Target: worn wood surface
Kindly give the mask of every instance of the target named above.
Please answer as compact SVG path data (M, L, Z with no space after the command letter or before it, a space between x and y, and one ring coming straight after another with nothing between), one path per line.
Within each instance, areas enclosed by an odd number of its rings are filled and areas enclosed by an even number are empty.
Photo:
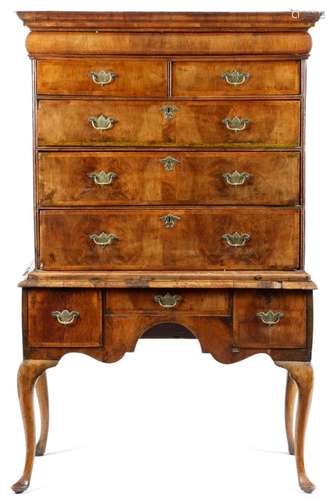
M39 153L37 164L38 188L38 202L42 207L69 206L151 205L173 204L184 205L190 204L221 205L294 205L300 204L300 154L293 152L180 152L170 151L168 152L98 152L80 152ZM116 174L111 183L103 186L97 185L92 177L92 173L98 173L103 171ZM223 175L236 172L249 174L247 180L242 185L230 185ZM169 157L176 161L168 171L164 165L164 160Z
M257 272L247 271L198 271L194 272L180 271L159 271L155 272L145 271L121 271L105 272L101 271L91 272L78 271L74 272L47 271L35 270L28 274L25 280L20 283L22 288L41 287L48 287L53 288L57 287L92 288L200 288L208 289L213 288L238 288L290 289L311 290L316 289L316 285L304 271L261 271Z
M45 210L40 213L40 265L46 270L123 270L201 269L205 270L224 269L299 269L300 209L249 208L173 209L175 208L138 210L132 209L66 211L56 210ZM249 239L243 247L232 247L224 240L223 235L236 232L249 235ZM103 232L114 235L117 239L105 246L96 245L90 236ZM170 214L179 218L171 228L167 228L161 218Z
M150 101L53 100L43 100L38 103L37 134L39 146L159 146L199 146L203 148L212 146L267 147L297 147L300 143L300 101L224 101L212 102L204 101L162 102ZM101 115L117 120L112 128L103 131L94 129L89 122L90 117L97 117ZM237 117L250 120L245 129L237 132L228 129L223 120ZM178 109L171 119L166 119L161 109L168 104Z

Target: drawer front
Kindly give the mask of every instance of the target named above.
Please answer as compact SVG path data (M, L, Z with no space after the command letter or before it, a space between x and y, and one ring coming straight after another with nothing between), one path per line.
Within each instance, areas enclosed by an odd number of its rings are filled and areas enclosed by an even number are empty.
M259 205L294 205L299 203L300 185L300 154L283 152L232 152L194 152L190 153L173 151L169 152L91 153L39 153L38 158L38 197L40 206L93 206L153 204L176 204Z
M40 215L40 260L44 270L101 270L118 269L122 270L225 269L294 269L299 267L300 213L298 209L254 208L168 209L132 209L64 211L58 210L41 210Z
M217 97L221 96L258 95L292 95L300 93L300 63L296 61L251 61L217 61L178 61L173 63L173 96L210 96Z
M91 290L77 290L63 289L59 290L39 289L32 289L27 292L27 317L28 321L27 342L30 347L97 347L102 345L102 304L101 291Z
M122 96L134 97L139 96L164 96L167 92L167 63L162 60L138 60L102 59L65 59L41 60L37 62L37 94L75 95Z
M117 289L106 291L106 312L110 314L125 313L147 313L159 315L163 314L178 313L197 315L212 314L226 316L231 315L230 306L230 295L228 291L222 290L214 290L182 289L170 290L158 289L142 290Z
M300 101L188 101L162 102L150 101L56 100L40 100L38 105L37 132L39 146L189 146L208 147L212 146L251 147L294 147L300 145Z
M305 293L292 291L254 291L240 290L234 292L234 340L237 346L248 348L256 348L260 347L265 348L304 348L306 345L306 301L307 297Z

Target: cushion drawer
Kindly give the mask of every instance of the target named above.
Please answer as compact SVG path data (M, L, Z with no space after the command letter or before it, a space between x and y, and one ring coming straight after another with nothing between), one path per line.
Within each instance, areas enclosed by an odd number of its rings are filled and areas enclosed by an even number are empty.
M65 289L53 290L41 288L29 290L27 300L28 329L27 334L27 342L30 347L55 347L60 346L77 347L94 347L102 345L102 300L101 291L91 290Z
M219 101L178 101L174 102L103 100L51 100L45 99L38 102L37 127L38 146L167 146L230 147L294 147L300 145L300 101L243 101L239 100ZM172 118L166 118L166 110L172 111ZM102 123L95 121L103 114ZM103 128L110 127L102 130L95 127Z
M74 152L52 153L38 153L38 198L40 206L93 206L153 204L206 204L229 205L295 205L299 203L300 187L300 153L288 152L179 152L144 152L80 153Z
M296 61L209 61L177 61L173 63L173 96L210 96L217 97L221 96L260 95L292 95L300 93L300 63Z
M240 290L234 292L234 319L233 324L234 340L239 347L252 348L262 347L277 348L304 348L306 345L306 326L307 296L304 292L288 291L256 291ZM272 316L271 312L276 314Z
M230 295L228 291L222 290L177 289L173 290L156 289L144 290L114 289L116 290L107 290L106 297L106 312L111 314L124 313L136 313L140 314L145 313L157 314L168 313L179 313L195 315L211 314L228 316L231 315L230 306Z
M37 94L77 95L118 96L134 97L139 96L165 96L167 91L167 63L162 60L127 60L108 58L90 59L63 59L43 60L37 61Z
M115 269L126 270L231 269L294 269L299 267L300 217L300 209L258 208L140 209L119 209L110 210L41 210L40 215L40 256L41 266L46 270L106 270Z

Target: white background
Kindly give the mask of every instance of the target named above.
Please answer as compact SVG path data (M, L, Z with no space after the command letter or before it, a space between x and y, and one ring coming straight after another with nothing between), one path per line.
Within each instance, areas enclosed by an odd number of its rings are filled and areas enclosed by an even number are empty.
M209 355L201 354L198 342L190 340L141 340L134 354L127 354L119 363L108 365L78 354L68 355L48 373L51 402L51 427L46 456L36 459L28 498L48 500L63 498L138 500L186 500L250 499L292 500L304 497L297 484L294 458L287 455L283 413L284 391L286 373L275 366L267 355L258 355L235 365L220 365ZM1 275L0 322L1 326L0 383L0 499L14 498L9 486L21 475L24 456L24 438L16 392L16 371L22 357L21 343L20 292L16 285L33 255L33 239L30 66L24 47L26 33L14 10L207 10L211 11L248 10L326 10L326 18L311 30L314 45L308 65L307 150L307 227L306 268L320 287L315 296L315 334L313 361L316 376L314 397L306 443L306 464L311 480L317 484L314 499L334 499L333 476L334 421L335 343L334 296L334 217L333 213L335 186L334 135L334 53L334 1L223 1L206 0L132 1L12 1L2 0L0 5L1 91L1 175L0 179L1 227Z

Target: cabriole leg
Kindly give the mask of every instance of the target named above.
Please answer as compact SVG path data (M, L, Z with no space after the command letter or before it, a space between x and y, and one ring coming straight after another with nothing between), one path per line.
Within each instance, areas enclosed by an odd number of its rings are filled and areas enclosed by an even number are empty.
M38 399L40 411L41 428L40 433L40 437L37 443L35 452L36 456L40 456L44 455L46 447L48 435L49 423L49 406L48 393L47 378L46 371L44 371L37 380L36 385L36 391Z
M32 471L36 447L34 408L33 392L37 379L43 374L45 370L56 365L58 361L42 360L24 360L21 364L18 371L18 392L26 440L26 456L24 470L21 478L11 487L15 493L21 493L27 489L29 485Z
M276 362L277 365L288 370L289 374L296 384L298 391L298 405L296 418L295 431L294 446L299 484L302 490L307 493L311 493L315 488L314 484L309 479L306 474L304 462L304 448L305 434L308 418L310 405L312 396L313 384L313 370L312 365L308 362Z
M292 456L295 453L294 448L294 434L293 430L294 420L294 414L295 404L297 392L297 386L289 372L287 374L286 394L285 401L285 420L286 432L289 452Z

